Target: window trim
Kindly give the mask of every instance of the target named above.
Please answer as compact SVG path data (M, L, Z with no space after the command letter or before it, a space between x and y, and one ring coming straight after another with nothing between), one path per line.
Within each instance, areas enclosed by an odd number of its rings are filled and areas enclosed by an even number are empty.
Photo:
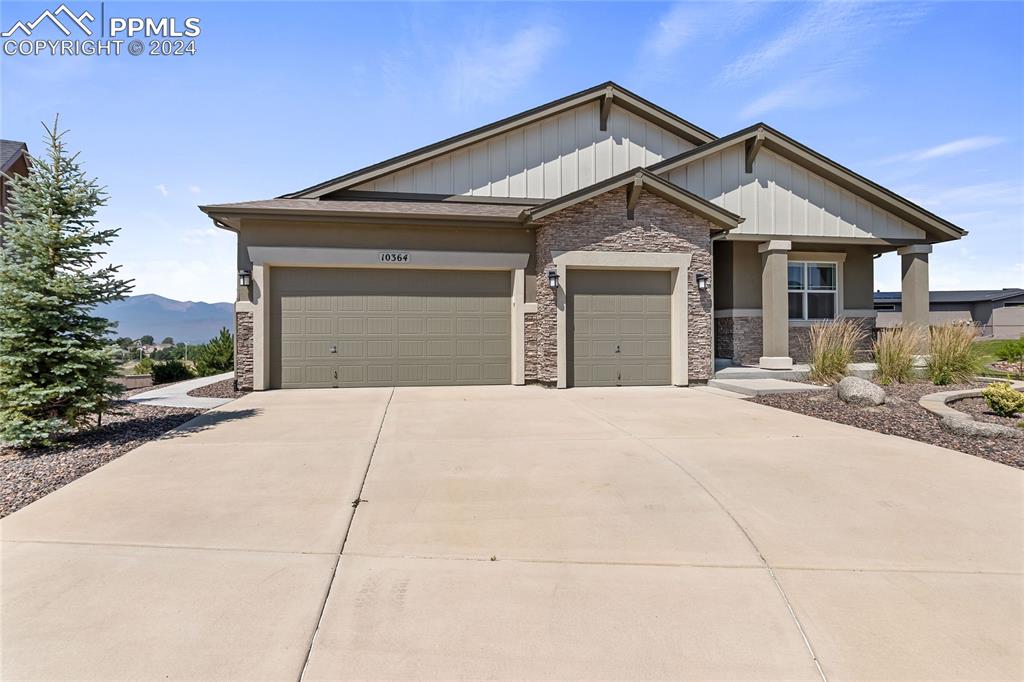
M843 263L845 259L845 254L834 254L805 252L803 253L791 253L787 263L787 298L790 293L801 293L803 298L803 317L794 318L787 316L789 323L795 325L808 325L813 323L841 318L844 312L843 301ZM808 289L807 269L808 265L829 265L835 268L836 283L834 289L818 290ZM834 298L834 316L830 318L808 318L807 296L809 292L814 293L832 293ZM804 276L803 287L799 289L790 289L788 285L788 265L802 265Z

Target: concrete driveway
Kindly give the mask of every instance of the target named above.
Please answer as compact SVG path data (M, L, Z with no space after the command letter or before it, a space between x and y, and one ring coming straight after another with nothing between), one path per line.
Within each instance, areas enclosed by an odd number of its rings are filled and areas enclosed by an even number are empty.
M0 521L1 654L3 679L214 679L445 678L1020 679L1024 674L1024 473L948 450L812 419L696 390L481 387L296 391L254 394L221 407Z

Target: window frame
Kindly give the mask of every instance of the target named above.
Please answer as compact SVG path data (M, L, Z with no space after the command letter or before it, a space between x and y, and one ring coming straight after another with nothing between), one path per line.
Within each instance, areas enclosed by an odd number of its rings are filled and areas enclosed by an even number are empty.
M787 263L787 301L789 295L799 293L802 301L802 316L793 318L789 313L788 317L789 323L811 323L839 319L842 315L842 261L823 258L800 257L789 259ZM833 294L833 316L828 318L809 317L808 304L808 297L810 293L819 294ZM834 287L829 289L813 289L809 287L808 268L811 266L831 266L835 274ZM800 266L802 270L802 288L790 288L789 283L788 268L791 266Z

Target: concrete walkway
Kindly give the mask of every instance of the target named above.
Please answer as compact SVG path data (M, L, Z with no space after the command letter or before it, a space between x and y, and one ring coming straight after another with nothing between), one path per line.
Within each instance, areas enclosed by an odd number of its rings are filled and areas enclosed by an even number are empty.
M159 406L210 409L221 406L232 401L232 399L198 397L188 396L188 392L207 385L232 378L235 373L227 372L221 374L179 382L158 388L129 397L128 401Z
M1 642L3 679L300 679L415 678L1020 679L1024 674L1024 518L1024 472L971 456L695 390L658 388L547 390L529 387L298 390L251 394L199 417L184 427L121 458L2 520Z

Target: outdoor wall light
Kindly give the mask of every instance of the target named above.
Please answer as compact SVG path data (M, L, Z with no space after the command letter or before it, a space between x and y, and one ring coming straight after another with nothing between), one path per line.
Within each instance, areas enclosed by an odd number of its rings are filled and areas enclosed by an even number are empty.
M697 287L700 290L707 290L709 280L708 276L702 273L700 273L695 276Z
M556 270L549 270L547 274L548 280L548 286L553 290L558 288L559 284L559 276Z
M238 275L238 280L239 286L244 287L249 287L251 284L251 272L247 270L239 270Z

